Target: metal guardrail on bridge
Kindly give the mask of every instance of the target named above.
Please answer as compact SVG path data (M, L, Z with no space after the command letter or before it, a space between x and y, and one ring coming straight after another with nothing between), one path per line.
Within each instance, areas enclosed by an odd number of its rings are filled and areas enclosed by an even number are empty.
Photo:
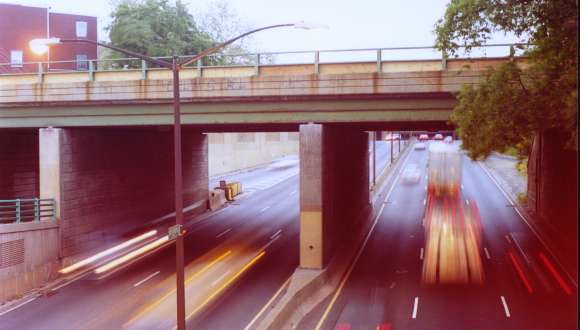
M53 199L43 199L35 198L33 199L0 200L0 224L36 222L47 220L56 220L56 201Z
M376 62L377 71L381 72L382 63L390 61L441 60L444 68L449 56L432 46L420 46L418 47L400 47L378 48L348 49L320 50L250 53L240 54L212 54L198 60L194 66L187 68L197 70L197 76L201 78L203 69L207 68L236 67L255 67L255 75L259 75L261 66L276 65L312 65L315 73L319 73L319 64L366 62L369 61ZM147 62L136 58L117 58L115 59L96 59L40 62L8 63L0 63L0 75L9 75L36 74L40 83L44 74L55 73L78 72L87 72L90 81L94 80L94 73L99 72L122 71L141 71L141 79L147 79L147 71L162 69L148 66ZM471 47L469 52L464 52L468 57L474 49L486 58L489 49L496 48L504 49L499 56L517 56L516 52L527 48L532 45L519 43L508 43L504 44L490 44L477 47ZM412 53L400 59L390 59L385 55L411 51ZM191 59L194 55L178 56L182 60ZM171 57L155 57L153 58L171 61ZM426 52L427 58L418 54L422 51Z

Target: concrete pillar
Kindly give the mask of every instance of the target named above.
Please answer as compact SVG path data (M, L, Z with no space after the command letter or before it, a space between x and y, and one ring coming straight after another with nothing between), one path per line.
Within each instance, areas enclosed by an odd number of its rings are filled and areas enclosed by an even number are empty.
M369 172L368 133L359 130L315 124L300 125L300 231L300 267L320 269L325 267L333 256L342 248L348 248L352 233L362 226L361 220L365 219L370 211L369 188Z
M323 126L316 124L300 125L300 145L299 149L300 155L300 267L305 268L315 268L319 269L323 268L323 173Z

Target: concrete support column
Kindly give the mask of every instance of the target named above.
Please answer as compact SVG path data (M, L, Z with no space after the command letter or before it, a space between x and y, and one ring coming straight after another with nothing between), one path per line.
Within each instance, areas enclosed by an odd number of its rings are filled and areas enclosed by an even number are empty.
M305 268L314 268L319 269L323 268L323 173L323 126L316 124L300 125L300 128L300 230L300 267Z
M333 256L343 248L348 248L353 232L365 225L360 221L365 219L370 211L369 188L369 148L368 133L359 130L315 124L300 125L300 231L300 267L319 269L324 268Z

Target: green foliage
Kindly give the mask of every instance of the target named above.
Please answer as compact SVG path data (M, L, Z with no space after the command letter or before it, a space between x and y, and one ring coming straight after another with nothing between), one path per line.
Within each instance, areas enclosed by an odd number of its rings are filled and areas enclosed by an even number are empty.
M181 1L177 0L173 6L168 0L120 0L111 15L113 21L106 29L108 30L111 44L115 46L151 56L168 56L172 54L185 55L192 55L212 46L213 42L208 34L200 30L197 26L192 15L188 13L187 9ZM107 54L109 58L122 58L128 56L114 52Z
M472 158L484 158L493 151L501 152L511 147L517 149L520 158L528 157L533 136L544 130L555 127L567 130L572 135L568 147L577 149L577 41L576 37L577 15L577 4L575 0L453 0L447 6L444 16L435 25L436 47L454 56L460 46L466 46L467 51L486 42L494 32L502 31L511 33L534 46L524 54L530 57L530 65L524 68L519 67L512 61L489 71L485 80L477 87L467 86L462 89L458 97L459 102L452 115L451 121L458 126L459 135Z
M521 160L516 164L516 169L519 173L521 175L525 177L527 177L527 167L528 159L526 158Z

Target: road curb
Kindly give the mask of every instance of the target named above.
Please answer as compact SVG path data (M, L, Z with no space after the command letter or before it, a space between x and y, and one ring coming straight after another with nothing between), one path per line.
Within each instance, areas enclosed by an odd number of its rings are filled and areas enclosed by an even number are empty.
M483 162L479 161L478 163L480 166L513 206L516 211L547 251L565 273L569 281L573 284L575 288L578 288L578 283L570 273L569 271L560 260L556 253L554 253L550 246L555 246L552 239L544 233L544 231L537 223L536 218L527 211L526 207L522 205L507 192L491 169Z
M382 186L378 186L376 197L372 202L373 206L366 215L366 222L359 232L354 235L350 243L353 248L345 249L347 253L339 254L332 259L324 270L296 269L289 281L285 290L281 290L280 296L274 299L266 314L256 322L257 326L252 329L294 329L300 321L328 298L335 291L351 265L369 233L378 214L385 195L390 187L396 183L396 175L401 169L400 159L404 159L411 149L414 141L410 141L396 159L394 165L385 169Z

